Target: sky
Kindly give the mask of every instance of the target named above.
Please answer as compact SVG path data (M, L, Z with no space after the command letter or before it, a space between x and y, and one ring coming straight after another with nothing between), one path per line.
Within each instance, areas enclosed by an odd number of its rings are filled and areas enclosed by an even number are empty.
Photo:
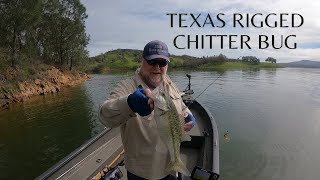
M86 32L91 37L87 47L90 56L95 56L108 51L118 49L137 49L142 50L147 42L154 40L160 40L166 43L169 49L169 53L175 55L187 55L199 57L219 55L221 53L225 55L229 58L238 58L242 56L255 56L263 61L268 57L276 58L278 62L282 63L302 60L311 60L320 61L320 1L308 0L268 0L264 1L250 0L203 0L199 1L195 0L160 0L156 1L144 0L81 0L87 11L88 17L86 21ZM188 35L193 42L198 36L199 46L197 50L194 42L190 43L190 48L188 48ZM260 41L264 41L265 36L269 38L266 42L270 45L266 48L266 43L262 42L259 49L259 36L262 36ZM234 26L234 20L240 18L240 13L243 17L240 23L245 27L241 27L237 21ZM221 45L221 36L215 37L211 35L226 35ZM277 22L277 27L271 28L266 25L266 23L272 26ZM204 48L201 47L201 40L204 36ZM287 27L280 27L281 13L282 15L282 25ZM210 48L210 40L207 34L212 36L211 42L212 46ZM247 40L247 36L249 36L248 46L243 42ZM252 25L260 26L261 21L264 27L258 28ZM292 27L292 19L295 26L302 25L299 27ZM303 24L300 16L291 14L300 14L303 19ZM246 27L247 18L248 16L249 23ZM171 17L171 13L178 14ZM182 26L187 27L179 27L180 21ZM178 15L181 14L181 22ZM282 45L281 49L276 49ZM252 19L254 24L250 23ZM212 23L208 17L210 16Z

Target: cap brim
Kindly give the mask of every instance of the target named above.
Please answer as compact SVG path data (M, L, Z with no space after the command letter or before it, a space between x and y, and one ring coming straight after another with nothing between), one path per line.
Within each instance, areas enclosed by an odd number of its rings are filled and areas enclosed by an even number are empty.
M146 60L158 59L161 58L159 59L164 59L168 61L169 63L170 61L169 57L161 55L155 54L156 55L152 55L144 57Z

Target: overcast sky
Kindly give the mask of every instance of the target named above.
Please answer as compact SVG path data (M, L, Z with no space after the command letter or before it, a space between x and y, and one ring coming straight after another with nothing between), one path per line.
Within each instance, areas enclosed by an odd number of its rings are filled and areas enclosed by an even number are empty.
M142 49L147 42L157 39L163 41L168 45L170 54L179 55L183 54L200 57L217 55L221 53L230 58L236 58L250 55L258 57L262 62L268 57L274 57L280 62L289 62L303 59L320 61L320 1L310 0L295 1L293 0L269 0L265 1L249 0L242 1L238 0L203 0L199 1L195 0L165 0L161 1L139 0L80 0L87 9L88 18L86 21L86 29L90 37L88 48L91 57L115 49ZM233 13L249 14L250 17L256 13L262 13L264 16L256 16L255 21L257 23L264 20L267 15L274 12L278 16L270 16L269 23L271 26L276 19L280 19L280 13L289 13L283 17L287 20L282 24L291 26L291 14L296 13L303 15L304 22L302 26L298 28L294 28L290 27L286 28L269 28L264 24L264 28L256 28L249 24L249 27L242 28L238 25L233 28ZM221 49L220 38L213 38L212 47L210 49L209 38L205 39L203 49L196 49L193 42L190 49L177 49L174 45L174 38L178 35L185 35L186 37L181 37L177 38L177 45L181 47L187 47L187 36L188 34L193 41L196 35L239 35L232 38L232 47L238 47L238 49L229 49L229 38L224 38L223 50ZM166 13L192 13L196 17L201 14L197 21L202 27L209 13L215 27L208 24L203 27L199 28L195 22L191 28L190 26L194 21L190 15L182 16L185 20L181 24L189 27L185 28L179 28L179 20L178 16L174 16L173 23L174 28L170 26L171 22L171 17ZM296 37L289 37L287 40L288 47L293 47L293 43L297 43L297 49L288 49L285 45L280 49L273 49L271 39L273 34L275 38L275 46L279 48L281 41L281 34L284 39L290 35L296 35ZM270 46L266 49L259 49L259 35L268 35L269 38L268 42ZM248 43L251 48L250 50L244 45L244 49L240 49L241 45L241 39L240 35L247 35L251 37ZM226 22L223 28L217 28L223 24L217 18L218 13L224 13L225 15L220 17ZM300 18L296 15L295 22L296 26L300 24ZM247 22L243 20L243 25Z

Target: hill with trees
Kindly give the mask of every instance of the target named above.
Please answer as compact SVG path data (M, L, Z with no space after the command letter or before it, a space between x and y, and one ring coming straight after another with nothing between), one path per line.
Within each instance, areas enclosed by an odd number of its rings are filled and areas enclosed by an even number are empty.
M87 17L86 8L81 4L80 0L27 0L2 0L0 3L0 88L0 108L12 101L20 101L24 98L32 94L46 94L44 93L59 91L61 85L71 84L81 79L87 79L88 77L77 70L85 66L89 60L86 48L89 38L85 31L85 21Z
M267 62L260 62L260 59L254 56L244 56L237 59L233 59L229 58L226 55L220 54L219 55L211 56L195 57L187 55L180 55L182 56L174 55L170 55L170 63L169 68L173 69L180 68L191 68L219 70L233 69L254 68L274 68L279 67L276 63L276 59L269 57L265 60ZM91 73L108 73L117 71L130 70L135 70L139 65L140 61L142 58L142 50L124 49L118 49L116 50L112 50L94 57L91 57L87 66L86 67L86 72ZM272 59L272 64L270 60L270 59Z
M84 63L88 56L86 48L89 38L85 31L85 19L87 18L86 9L80 2L80 0L61 0L57 1L43 0L31 0L27 1L13 0L5 0L0 2L0 44L1 52L2 70L8 65L12 68L31 66L38 62L36 61L61 68L66 68L71 69Z
M141 58L142 50L122 49L114 50L89 58L86 48L89 41L89 36L85 30L85 21L87 18L86 9L79 0L31 0L27 1L15 0L2 0L0 3L0 94L0 107L8 105L8 102L15 101L20 101L33 94L44 94L59 91L63 85L69 85L78 81L90 78L82 72L95 73L107 73L126 70L135 70L139 65ZM222 69L256 67L278 67L269 63L266 65L261 63L259 59L253 56L246 56L241 59L229 59L226 55L221 54L213 56L194 57L186 55L179 56L175 55L171 55L169 68L176 68ZM267 61L277 62L272 59Z

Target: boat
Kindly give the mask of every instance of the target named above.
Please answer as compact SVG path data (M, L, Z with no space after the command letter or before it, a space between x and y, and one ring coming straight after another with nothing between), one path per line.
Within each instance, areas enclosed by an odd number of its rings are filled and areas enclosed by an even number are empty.
M106 129L106 127L103 131L85 143L38 177L36 178L37 180L52 179L67 179L71 180L86 179L127 179L126 174L125 163L123 153L125 153L123 149L119 128ZM188 133L191 137L191 141L181 142L181 158L184 163L190 172L192 172L190 177L185 176L178 173L178 179L206 179L219 180L219 138L217 125L212 115L202 104L192 97L193 92L190 81L191 76L187 75L189 82L187 89L182 93L182 97L185 103L189 108L197 120L197 124Z

